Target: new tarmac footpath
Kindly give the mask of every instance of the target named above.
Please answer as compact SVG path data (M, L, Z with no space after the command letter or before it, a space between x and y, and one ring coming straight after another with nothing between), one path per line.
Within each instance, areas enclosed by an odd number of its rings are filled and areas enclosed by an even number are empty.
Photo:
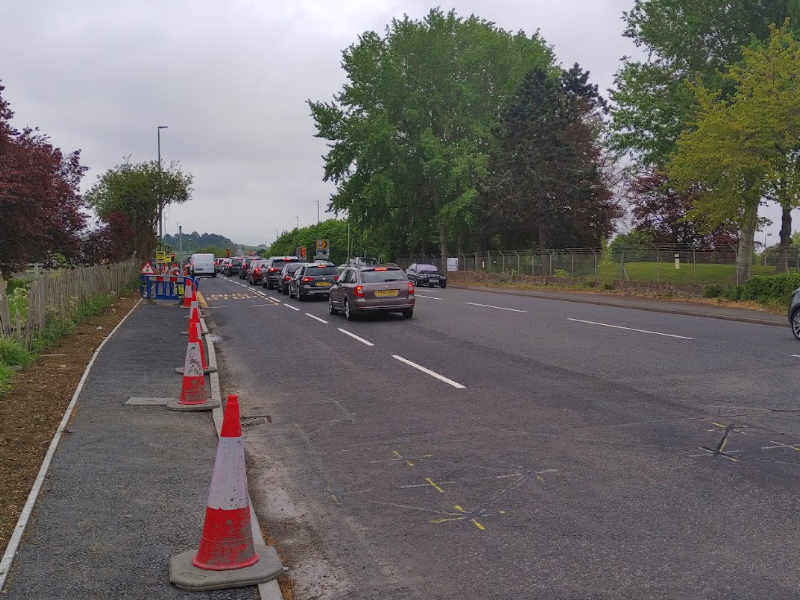
M143 599L258 599L257 586L222 591L188 592L169 584L169 559L173 555L198 546L217 447L217 438L211 412L173 412L162 406L126 406L128 397L178 397L182 378L174 370L185 362L187 311L178 309L174 303L140 303L104 346L93 365L53 459L0 597L18 599Z

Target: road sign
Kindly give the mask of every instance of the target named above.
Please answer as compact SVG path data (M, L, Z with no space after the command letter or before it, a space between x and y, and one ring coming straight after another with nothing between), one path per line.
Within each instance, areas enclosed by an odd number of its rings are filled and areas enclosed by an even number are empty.
M231 252L230 248L226 248L226 257L230 257L231 256Z
M316 240L316 246L315 259L329 259L330 249L329 240L323 240Z
M296 255L297 257L305 259L307 255L306 248L306 247L302 246L304 247L297 247Z

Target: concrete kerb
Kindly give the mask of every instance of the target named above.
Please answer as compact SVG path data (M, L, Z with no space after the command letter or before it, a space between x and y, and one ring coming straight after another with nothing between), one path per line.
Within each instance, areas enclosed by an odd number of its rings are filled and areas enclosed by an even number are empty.
M706 318L770 326L785 327L784 323L776 320L742 316L717 314L684 308L673 308L666 306L652 306L634 305L622 302L614 302L611 298L607 301L602 299L576 297L569 297L562 293L555 292L551 293L545 292L505 290L448 283L451 288L507 295L594 305L638 310L649 312ZM638 297L628 296L631 301L637 301ZM717 308L712 305L708 305L709 309Z
M209 374L212 400L220 403L218 407L212 410L212 418L218 438L221 432L223 412L221 402L222 396L215 350L214 341L207 338L208 360L208 366L216 370ZM265 583L261 583L257 585L258 590L261 600L282 600L282 596L278 582L274 579ZM251 511L251 517L250 522L254 541L260 545L264 544L264 536L253 508L252 498L248 495ZM205 320L201 318L201 327L206 328Z

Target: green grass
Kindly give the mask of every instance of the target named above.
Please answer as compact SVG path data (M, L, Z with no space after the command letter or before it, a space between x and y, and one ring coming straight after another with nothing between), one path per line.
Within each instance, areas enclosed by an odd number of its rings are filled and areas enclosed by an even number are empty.
M736 285L736 267L732 264L692 264L682 263L680 270L676 270L673 263L663 262L627 262L625 265L626 279L634 281L656 281L680 284L717 284L723 286ZM597 278L606 281L623 279L619 264L615 263L599 264ZM753 275L770 275L775 274L775 267L771 266L753 265Z

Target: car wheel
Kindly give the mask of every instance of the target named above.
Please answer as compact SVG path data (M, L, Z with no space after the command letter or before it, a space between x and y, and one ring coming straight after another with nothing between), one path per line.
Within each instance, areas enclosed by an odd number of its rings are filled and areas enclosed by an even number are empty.
M349 299L346 298L344 302L344 314L345 318L349 321L351 321L355 319L355 315L353 314L349 300Z
M296 296L298 301L303 301L304 299L304 297L298 285L297 293Z
M791 319L791 327L793 335L796 339L800 340L800 308L794 310Z
M216 278L217 274L215 273L217 272L213 273L212 277L215 278Z
M411 309L407 309L403 311L403 315L405 319L409 319L413 318L413 314L414 310L412 307Z
M333 315L337 314L337 311L334 305L333 300L329 295L329 315Z

